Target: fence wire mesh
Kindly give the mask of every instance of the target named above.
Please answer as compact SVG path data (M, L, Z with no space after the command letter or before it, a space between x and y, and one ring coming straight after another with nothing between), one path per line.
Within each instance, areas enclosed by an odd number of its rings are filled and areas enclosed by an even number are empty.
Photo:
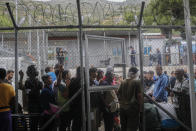
M123 63L123 51L122 42L114 39L105 40L104 36L124 39L125 44L125 54L126 70L128 71L129 67L135 66L139 68L140 61L139 57L139 53L142 53L143 58L144 82L145 92L149 95L153 95L154 88L158 77L156 69L156 65L161 65L163 69L163 73L167 76L168 80L167 89L163 90L167 92L167 103L160 103L163 108L170 112L179 119L187 126L191 127L190 120L190 101L189 97L181 95L177 97L173 92L173 88L175 88L175 83L170 82L173 78L178 79L175 73L180 69L184 70L184 79L189 79L188 74L194 72L188 72L188 52L187 43L185 39L185 34L183 29L177 30L173 30L171 25L171 28L150 29L142 29L143 52L139 52L139 40L137 30L106 30L102 31L98 30L86 31L85 34L98 36L98 39L88 39L89 66L99 68L105 71L108 66L114 66ZM39 72L39 80L45 72L46 67L53 67L57 64L63 64L64 69L69 69L74 77L75 73L75 68L80 65L80 49L78 35L77 31L67 31L61 30L39 30L18 31L18 64L19 70L26 72L27 66L35 64ZM25 1L19 0L18 11L19 26L46 25L77 25L78 18L75 2L65 2L59 1L56 3L48 3L46 4L42 2ZM133 6L127 6L126 3L120 4L107 2L100 0L95 2L81 1L82 18L83 24L88 25L116 25L136 25L138 21L138 13L136 9L130 9L138 7L137 3L133 4ZM14 52L15 48L14 33L5 31L0 33L1 40L0 51L0 67L10 70L15 68L15 56ZM0 17L3 19L2 23L2 27L11 25L11 21L8 15L7 8L4 6L0 5L0 9L2 13ZM194 66L196 63L196 34L193 34L192 51ZM144 14L144 19L143 23L149 25L154 23L148 23L149 10L146 10L147 14ZM24 106L24 98L20 89L18 102ZM123 75L122 70L119 68L115 70L118 77ZM15 5L11 4L14 14L16 9ZM173 22L175 19L169 16L169 20ZM192 17L193 25L196 19ZM83 53L83 57L85 60L85 53ZM13 86L15 81L13 77ZM84 38L82 42L86 42ZM24 79L27 78L26 73ZM132 17L132 20L127 18ZM181 103L175 103L180 101ZM164 116L168 116L165 113ZM184 85L186 87L190 86Z
M71 70L73 77L75 74L75 70L80 64L78 35L77 31L68 31L70 32L58 31L54 32L54 31L37 30L35 31L26 31L28 32L20 31L18 34L18 52L19 56L18 63L19 70L26 72L27 67L32 64L35 64L39 72L39 79L45 72L45 68L49 66L54 67L58 63L63 64L65 69ZM164 34L160 33L147 33L152 32L152 28L148 30L150 31L146 30L142 33L143 49L142 55L143 53L144 71L144 82L146 93L152 95L153 93L154 82L149 86L149 80L156 81L157 76L156 71L156 66L160 64L163 68L163 73L167 75L169 80L170 79L175 76L175 71L178 69L183 69L188 77L187 66L188 62L187 53L187 44L183 37L181 37L180 32L176 32L168 37ZM101 34L94 31L88 31L85 35L94 35L93 39L89 38L88 41L89 67L96 67L105 71L108 66L114 66L118 64L122 64L122 55L123 51L122 46L123 42L125 42L125 54L127 67L126 68L128 71L129 67L135 66L139 69L139 54L138 37L137 33L128 31L105 31L105 33ZM15 49L14 33L10 32L1 33L1 67L8 69L6 70L12 69L12 71L15 67L14 49ZM166 108L169 112L174 112L174 116L176 115L181 120L188 126L190 126L184 118L178 116L179 114L173 110L177 108L174 98L168 93L168 104ZM196 49L195 42L196 38L193 34L192 52L193 50L193 61L195 65L195 57ZM116 68L115 73L118 77L118 78L122 76L122 68ZM19 103L23 105L23 98L21 89L19 92ZM181 113L185 114L189 112L186 110L182 110ZM170 82L169 89L173 88ZM105 39L105 37L111 37L111 39ZM116 34L113 34L110 32L115 32ZM116 40L115 38L120 39L122 40ZM84 59L86 54L83 54ZM163 103L162 107L166 106ZM132 33L132 36L128 35ZM25 74L25 80L27 77ZM120 33L120 35L115 35Z
M166 92L167 99L167 103L160 103L162 107L171 113L185 124L186 126L191 127L190 106L190 100L189 95L183 97L183 94L176 94L175 89L178 88L189 88L188 82L189 78L188 74L191 73L187 71L188 67L188 52L187 48L188 46L182 31L181 32L173 30L171 34L172 28L170 32L160 33L145 33L148 32L152 32L152 30L150 31L147 30L143 35L142 39L143 41L143 56L144 68L143 66L144 74L144 88L146 94L152 96L156 96L156 90L162 88L160 81L162 77L157 70L157 65L162 67L162 74L166 75L168 80L167 84L162 91L162 93ZM195 65L195 42L194 38L192 43L193 61ZM185 72L181 75L180 79L178 74L179 70ZM154 99L159 102L163 100ZM184 105L185 101L188 106ZM185 86L185 81L188 83ZM177 83L181 83L181 87L179 84ZM187 115L182 115L181 113L185 114ZM162 30L164 29L159 29Z
M77 36L77 32L58 32L54 33L49 31L37 30L38 31L19 32L18 37L19 70L23 70L23 72L26 72L26 69L29 65L34 64L37 66L40 76L44 74L44 71L47 66L55 66L55 64L63 62L64 68L69 69L74 69L80 65L79 52L79 48ZM183 69L187 74L187 44L185 40L177 33L168 38L164 35L160 33L146 33L147 31L143 33L142 40L143 40L144 76L144 80L152 79L152 72L154 73L153 77L157 77L155 67L160 64L163 68L163 72L170 78L174 75L173 73L178 69ZM104 35L103 38L93 39L88 39L89 45L89 62L90 66L101 68L105 70L107 66L111 65L111 66L122 63L122 42L125 38L126 56L127 62L127 69L131 66L139 67L139 51L137 35L131 38L126 34L130 34L126 32L120 37L124 36L121 41L113 40L104 40ZM1 33L1 67L6 68L7 70L15 68L14 49L14 33ZM195 44L195 35L193 35L193 42L192 46L193 50L193 61L195 65L195 55L196 51ZM19 103L22 103L22 96L19 92ZM169 94L168 101L172 104L172 98ZM173 105L166 110L173 109ZM62 61L60 54L62 50L62 57ZM58 35L66 36L63 38ZM184 113L188 113L185 110ZM74 35L69 35L72 33Z

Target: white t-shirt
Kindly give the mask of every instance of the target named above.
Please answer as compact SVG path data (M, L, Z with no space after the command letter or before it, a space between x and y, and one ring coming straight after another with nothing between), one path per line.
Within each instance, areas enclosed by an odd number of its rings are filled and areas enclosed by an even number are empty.
M161 107L162 107L174 116L177 117L175 109L175 105L170 103L160 102L162 103L159 103ZM159 113L162 121L168 119L173 119L169 116L162 110L158 107L157 108Z

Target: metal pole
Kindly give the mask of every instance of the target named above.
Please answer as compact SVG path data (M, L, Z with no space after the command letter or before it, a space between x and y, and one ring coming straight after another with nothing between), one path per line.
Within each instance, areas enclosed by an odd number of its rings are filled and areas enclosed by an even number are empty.
M28 53L31 54L31 31L29 31L28 36Z
M15 95L16 93L15 100L15 112L17 115L18 111L18 86L19 88L18 81L18 42L17 44L18 40L18 31L19 30L15 29Z
M192 127L192 131L196 131L196 111L195 113L196 107L196 92L194 92L195 88L194 90L194 76L193 65L192 46L192 34L190 18L190 13L189 0L183 0L184 6L185 25L186 34L186 38L188 47L188 61L189 65L188 63L189 75L189 83L190 89L189 87L190 97L191 113Z
M125 55L126 57L125 52L125 40L123 40L121 46L122 44L122 58L123 68L122 66L123 70L123 79L126 79L126 62Z
M2 33L2 48L4 45L4 37Z
M6 3L7 8L13 24L15 32L15 95L16 93L15 100L15 112L18 113L18 86L19 88L18 81L18 42L17 44L18 40L18 28L13 16L11 9L9 5L9 3Z
M67 28L71 29L75 28L79 28L79 26L71 25L67 25L63 26L37 26L23 27L18 27L18 30L30 30L43 29L63 29ZM13 28L6 28L8 29L4 28L7 30L9 29L10 30Z
M139 29L138 27L139 46L139 53L140 67L140 78L143 92L142 90L143 93L144 91L144 86L143 71L143 46L142 33L142 29L141 27L143 14L145 3L146 2L142 2L141 10L140 12L140 16L138 24ZM145 131L145 120L144 103L143 105L143 117L142 121L144 123L142 123L143 125L142 130Z
M111 40L120 41L125 40L123 38L109 37L103 36L105 37L101 36L93 35L88 35L86 36L90 39L97 39L104 40L102 39L107 40Z
M139 56L140 70L140 78L143 92L144 90L144 86L143 71L143 44L141 31L141 27L138 28L138 33L139 37L138 35L139 39ZM143 120L143 131L145 131L145 124Z
M107 56L106 47L106 42L105 38L106 34L105 36L105 30L104 33L104 55ZM101 58L104 59L106 58ZM103 55L103 57L104 57L104 56Z
M18 0L15 0L16 12L15 11L16 15L16 25L18 22Z
M31 54L32 52L31 48L32 42L32 33L30 29L29 34L29 39L28 43L29 41L28 46L28 53ZM29 16L29 24L31 27L31 16L29 14L28 18Z
M90 81L89 74L89 60L88 45L88 39L86 35L85 38L85 68L86 82L86 87L87 101L87 113L88 127L88 131L91 131L91 114L90 116L91 112L90 99L90 95L89 88L90 84L89 79Z
M78 49L77 47L78 51L77 49L78 53L80 51L80 47L79 38L79 33L77 31L77 45Z
M128 33L129 43L129 48L131 45L131 41L130 32Z
M44 30L42 31L43 35L42 45L43 49L43 59L42 64L43 62L43 68L41 69L45 69L46 65L46 51L45 47L46 49L45 45L46 41L45 43L45 37L46 39L45 35L45 31Z
M86 131L86 110L85 106L86 106L85 94L84 81L85 81L84 76L84 68L83 70L84 65L83 50L82 35L82 30L80 27L79 32L79 37L80 51L80 61L81 69L80 67L81 71L80 69L81 77L81 81L82 95L82 113L83 119L82 124L83 122L82 126L83 124L83 131Z
M46 53L45 51L46 55L46 63L44 64L48 65L48 48L49 50L48 45L48 33L46 33L46 49L45 47Z
M107 91L114 90L118 89L119 85L114 85L116 86L113 85L111 86L93 86L89 87L89 91L92 92L100 92Z
M10 30L14 30L14 28L12 27L0 27L1 32L2 31L6 30L6 31Z
M44 29L62 29L66 28L70 29L79 28L79 26L75 25L77 26L73 25L67 25L65 26L35 26L31 27L33 26L29 27L31 26L22 27L18 27L18 30L29 30ZM120 25L116 26L112 25L102 25L98 26L94 25L83 25L82 28L90 28L88 29L93 28L120 28L135 29L139 27L137 26L126 26ZM143 28L153 28L157 29L156 28L160 29L161 28L176 29L184 29L184 26L164 25L158 25L154 26L140 26ZM14 30L14 28L12 27L1 27L0 30ZM193 26L190 28L195 29L196 29L196 26Z
M40 60L40 44L39 35L39 31L37 29L37 62L39 75L39 78L41 78L41 70L40 65L41 67Z
M10 7L9 3L6 3L7 8L12 21L14 27L13 29L14 31L17 27L17 31L18 31L18 27L15 21Z
M127 49L128 51L127 64L128 65L130 65L130 61L129 63L130 57L129 59L130 55L129 57L129 50L131 49L129 49L131 45L131 42L130 31L128 35L130 36L128 36L129 38L129 45ZM135 48L135 47L134 46L134 48Z
M78 14L79 30L79 36L80 52L80 65L81 69L80 67L81 71L80 69L81 76L81 80L82 96L82 116L83 120L82 123L83 131L86 131L86 112L85 105L86 107L85 100L85 92L84 85L85 79L84 81L84 76L83 63L84 65L83 58L83 49L82 34L82 20L81 15L80 4L80 0L76 0L77 4Z

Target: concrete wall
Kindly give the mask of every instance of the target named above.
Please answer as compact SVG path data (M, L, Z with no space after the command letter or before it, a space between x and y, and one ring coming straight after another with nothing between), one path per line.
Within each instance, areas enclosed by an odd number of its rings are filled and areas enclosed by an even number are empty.
M48 60L48 49L53 49L54 53L56 47L61 47L65 48L68 52L68 63L67 67L70 68L75 68L80 65L79 48L79 43L77 39L67 40L66 41L67 37L64 38L64 40L48 40L48 48L47 47L46 38L43 42L43 33L41 30L38 35L40 36L38 37L37 36L37 32L32 32L31 37L31 51L32 55L36 60L40 60L41 67L39 67L43 70L47 65L51 65L54 66L57 62L56 57L52 60ZM104 44L104 40L93 40L89 39L89 59L90 65L93 65L97 67L104 67L104 65L99 61L104 60L108 60L106 59L111 58L110 64L112 65L123 62L122 61L122 53L121 42L113 40L109 40L105 41L105 46ZM143 38L144 47L151 47L153 53L156 53L156 49L159 48L162 54L164 52L165 40L167 39L163 38L149 38L145 36ZM128 53L130 45L131 46L133 46L136 51L136 62L138 66L139 64L139 43L138 38L134 37L130 37L129 39L128 35L125 40L126 50L126 62L129 67L130 65L130 57ZM18 44L19 46L19 53L25 55L30 51L28 44L29 43L28 32L22 33L21 31L19 34ZM5 39L4 43L4 47L6 44L6 47L10 49L14 52L14 35L13 33L11 34L0 34L0 36L3 35ZM145 54L144 59L144 66L148 66L149 62L149 56ZM38 42L37 38L40 38L39 39L39 47L37 47L37 42ZM164 54L162 58L163 64L164 62ZM12 38L12 40L6 40L8 38ZM173 56L171 61L175 60ZM177 61L173 63L178 63L178 61ZM39 54L38 56L38 52L39 50ZM2 41L1 44L2 46Z
M113 40L114 41L109 40L105 41L105 46L104 44L104 40L98 39L100 40L90 39L88 40L89 44L89 51L88 49L89 57L89 61L90 65L92 65L96 67L104 67L104 65L99 61L104 60L108 60L106 59L111 58L110 65L119 64L117 63L122 63L122 52L121 43L122 42ZM65 48L68 52L69 61L68 63L68 67L70 68L74 67L74 68L80 65L79 52L79 48L78 41L76 40L53 40L49 41L49 47L53 47L55 51L55 47L61 47ZM152 51L152 53L156 54L156 49L159 48L162 54L164 54L165 44L165 39L160 38L152 39L143 39L144 47L151 47ZM128 53L130 48L128 47L133 46L136 51L136 62L138 66L139 64L139 43L138 38L126 38L125 41L126 49L125 54L126 52L126 62L129 67L130 65L130 56ZM144 65L148 67L149 61L149 57L148 55L144 55ZM52 60L54 61L49 61L49 65L53 65L58 62L56 61L58 60ZM164 55L162 55L162 63L164 63Z

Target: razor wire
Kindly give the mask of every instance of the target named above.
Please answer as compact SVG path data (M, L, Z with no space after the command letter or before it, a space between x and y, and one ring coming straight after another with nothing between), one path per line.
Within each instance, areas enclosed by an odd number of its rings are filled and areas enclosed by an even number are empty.
M52 2L37 2L33 1L19 0L18 3L18 13L20 14L20 18L24 17L25 19L23 26L24 25L28 25L28 15L30 15L32 20L32 25L38 25L36 24L47 25L76 25L77 23L77 12L76 3L67 1L65 2L60 1ZM132 2L132 5L128 4L126 4L131 2L128 2L118 3L100 0L98 0L93 2L89 1L81 1L81 10L83 22L83 24L90 25L88 24L94 25L98 25L111 23L114 24L119 24L123 23L122 18L124 18L125 13L136 9L139 4L139 2ZM2 13L3 15L7 12L6 8L1 8ZM16 8L14 4L12 4L13 15L16 10ZM135 14L133 15L136 15L136 11Z

